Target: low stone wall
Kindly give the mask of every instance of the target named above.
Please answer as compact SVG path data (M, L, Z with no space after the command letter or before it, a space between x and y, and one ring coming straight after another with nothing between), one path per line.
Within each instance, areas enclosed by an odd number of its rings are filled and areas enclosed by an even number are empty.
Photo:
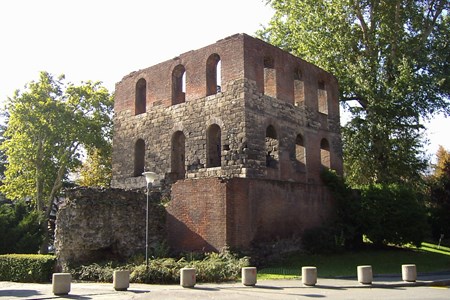
M58 263L61 267L71 263L87 263L111 259L122 260L138 253L145 254L146 197L145 192L129 191L118 189L77 188L66 191L66 199L60 207L56 219L55 246ZM160 203L161 193L151 192L149 196L149 247L155 246L165 239L165 209Z

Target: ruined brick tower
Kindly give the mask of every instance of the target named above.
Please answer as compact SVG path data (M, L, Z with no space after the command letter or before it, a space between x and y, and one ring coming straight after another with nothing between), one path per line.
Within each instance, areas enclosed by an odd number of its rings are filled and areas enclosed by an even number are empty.
M148 170L158 173L168 182L172 182L171 200L167 209L167 231L169 244L177 250L219 250L224 246L248 248L252 242L265 241L302 234L305 229L320 225L333 215L333 201L320 179L320 172L325 166L342 174L342 162L338 96L338 85L334 76L305 61L260 40L244 34L237 34L195 51L190 51L172 59L125 76L116 86L113 151L113 188L143 188L146 184L141 172Z

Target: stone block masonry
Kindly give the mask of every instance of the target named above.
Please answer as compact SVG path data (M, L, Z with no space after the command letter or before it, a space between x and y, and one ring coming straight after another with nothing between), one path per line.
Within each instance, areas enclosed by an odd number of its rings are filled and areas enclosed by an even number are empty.
M66 198L57 214L55 247L59 266L64 268L67 264L76 263L89 263L107 260L124 260L135 254L145 254L146 193L134 191L126 191L119 189L105 189L77 188L66 191ZM165 239L165 209L160 203L160 193L150 193L149 204L149 243L150 247L155 246Z

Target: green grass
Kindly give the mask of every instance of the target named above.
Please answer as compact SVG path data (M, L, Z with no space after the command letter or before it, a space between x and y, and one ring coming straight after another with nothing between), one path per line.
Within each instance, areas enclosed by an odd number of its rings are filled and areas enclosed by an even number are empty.
M421 248L405 248L391 247L381 250L368 250L357 252L351 252L339 254L317 255L294 254L288 255L282 263L275 265L271 265L258 270L258 279L292 279L301 277L301 266L313 266L317 267L318 273L318 277L329 277L356 276L356 269L358 265L371 265L373 270L374 275L379 274L401 274L401 264L416 264L418 272L425 272L446 271L450 270L450 248L442 246L438 249L437 245L427 243L423 243Z

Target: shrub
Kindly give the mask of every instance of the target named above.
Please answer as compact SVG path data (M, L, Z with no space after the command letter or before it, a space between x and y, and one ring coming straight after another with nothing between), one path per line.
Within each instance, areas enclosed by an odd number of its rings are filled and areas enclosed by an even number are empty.
M323 227L317 227L305 230L305 231L302 237L302 241L303 249L308 252L312 254L334 253L342 251L344 248L344 240L342 230L340 233L337 228L325 226Z
M0 255L0 281L32 282L47 282L51 281L51 277L56 263L56 257L52 255L25 254L8 254L6 255Z
M346 184L345 180L334 171L326 169L321 174L322 180L332 193L336 203L336 211L335 220L332 226L336 231L332 234L337 234L342 238L343 246L347 249L356 249L362 247L362 242L363 230L362 226L364 222L364 218L362 214L361 200L356 191Z
M425 208L421 202L417 193L407 187L397 184L392 184L388 185L372 185L364 187L361 191L362 195L362 214L364 217L364 232L368 239L376 245L392 244L403 245L411 243L419 247L423 240L428 229L427 225Z
M233 280L237 280L240 274L241 268L249 265L249 259L246 257L241 258L227 250L218 253L213 252L204 254L204 258L200 260L193 260L183 257L179 259L169 258L158 258L149 260L148 270L145 264L133 265L114 265L113 263L93 264L86 266L82 266L71 269L71 273L74 279L90 281L100 281L111 282L114 270L123 269L128 269L131 271L130 276L130 282L139 283L156 283L163 284L180 282L180 269L184 267L196 267L197 280L205 282L217 282Z
M24 201L16 201L13 203L0 203L0 254L15 253L37 253L43 238L43 232L40 223L44 221L42 213L31 209Z
M316 251L323 247L331 248L333 240L328 237L341 235L341 239L344 243L345 248L357 248L361 246L363 234L376 245L394 244L401 245L412 243L419 246L428 230L426 215L426 211L419 194L406 185L396 184L374 184L360 187L358 195L346 184L344 180L331 171L322 172L322 179L332 192L337 204L336 211L336 219L330 228L314 229L312 233L305 232L307 236L303 243L305 247L310 247L310 251ZM314 235L322 237L315 240Z
M200 261L194 261L188 264L196 269L196 275L198 280L204 282L216 282L237 280L240 274L241 268L249 265L249 258L247 257L239 258L228 250L223 250L222 252L218 253L213 252L207 253L204 259Z
M71 269L70 272L75 279L86 281L107 282L112 282L113 277L113 273L116 267L111 262L98 263L100 264L95 263L88 265L84 265Z
M149 267L147 271L145 264L132 267L132 271L130 275L130 281L138 283L158 283L162 284L169 283L175 283L179 281L179 269L183 267L183 260L179 261L172 258L161 258L157 259L153 259L149 261Z

